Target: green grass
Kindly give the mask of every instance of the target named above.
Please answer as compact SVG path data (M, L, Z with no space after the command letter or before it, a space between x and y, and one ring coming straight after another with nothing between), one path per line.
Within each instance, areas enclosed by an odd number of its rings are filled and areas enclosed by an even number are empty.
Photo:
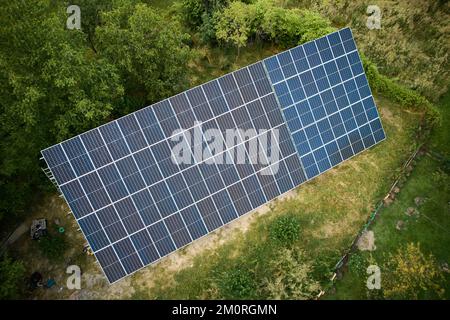
M348 270L343 279L336 284L336 292L328 295L327 299L365 299L367 295L365 284L367 277L364 273L367 266L374 263L368 261L370 257L381 266L387 254L395 252L401 245L412 242L420 243L422 251L427 254L432 253L439 263L449 263L450 259L450 221L449 217L450 213L449 203L450 199L450 180L448 175L443 172L442 163L428 156L422 156L417 162L415 169L401 190L398 197L392 205L382 210L378 219L371 229L375 235L376 250L371 254L367 252L359 252L352 256L350 262ZM439 109L442 114L443 120L442 125L434 130L430 139L431 149L448 156L450 148L449 122L450 118L450 95L448 92L442 99L439 105ZM450 298L450 277L448 272L445 276L445 281L442 285L446 290L445 298ZM410 207L416 207L419 212L419 215L410 217L404 213ZM395 227L398 220L404 221L406 228L399 232ZM423 205L417 207L414 200L417 196L426 199ZM422 298L432 298L426 294ZM357 260L360 263L352 263Z

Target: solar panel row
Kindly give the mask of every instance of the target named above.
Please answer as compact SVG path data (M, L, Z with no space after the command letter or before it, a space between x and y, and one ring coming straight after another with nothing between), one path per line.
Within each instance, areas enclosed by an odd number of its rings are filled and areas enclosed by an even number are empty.
M76 219L110 282L114 282L157 260L263 204L383 139L384 134L350 30L343 30L282 53L199 86L46 149L42 153ZM173 150L181 140L188 144L188 161L182 163L174 161ZM223 149L215 148L206 133L199 139L194 138L199 129L204 133L215 128ZM227 134L229 129L237 129L233 141L229 143ZM244 153L246 162L236 163L236 155ZM257 134L252 136L245 133L252 128ZM195 151L200 150L201 158ZM273 158L275 152L280 157Z

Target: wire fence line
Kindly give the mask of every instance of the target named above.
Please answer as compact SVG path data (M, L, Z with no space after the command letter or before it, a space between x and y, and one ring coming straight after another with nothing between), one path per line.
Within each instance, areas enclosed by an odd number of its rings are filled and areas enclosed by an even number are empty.
M408 171L407 169L416 158L423 146L421 143L410 156L407 160L403 165L399 173L394 181L385 197L377 202L374 210L372 211L362 227L355 237L350 245L344 254L341 258L336 264L333 269L334 271L329 283L327 287L319 292L315 299L321 298L334 284L337 278L338 273L342 271L343 267L345 267L349 260L351 255L355 250L358 242L360 238L364 233L371 225L381 210L384 206L386 200L390 198L393 193L395 188L398 187L400 181L405 176Z

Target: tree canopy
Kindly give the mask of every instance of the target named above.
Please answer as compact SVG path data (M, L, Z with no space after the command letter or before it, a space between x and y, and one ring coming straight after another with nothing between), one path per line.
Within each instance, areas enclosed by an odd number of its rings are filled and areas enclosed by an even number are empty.
M112 110L114 101L123 95L123 90L116 67L104 59L96 56L86 46L85 34L77 30L64 30L66 15L63 7L53 8L50 1L34 1L28 2L2 2L0 9L2 24L0 31L0 83L1 137L0 148L2 156L0 173L2 182L0 212L4 213L22 208L27 193L31 193L29 187L36 179L39 172L39 150L57 140L99 124L106 119Z
M142 97L134 109L180 91L186 84L190 49L184 44L188 36L182 32L178 22L167 18L145 4L138 4L133 0L99 1L96 6L89 1L78 0L83 21L81 30L66 30L66 4L49 0L31 0L27 1L1 1L0 6L0 17L2 24L0 32L0 119L2 124L0 128L0 150L1 156L0 179L0 216L19 214L24 211L37 187L47 185L46 179L40 175L39 151L59 141L80 133L132 110L123 107L136 97Z
M2 284L0 287L0 299L16 299L20 295L21 287L18 285L24 280L25 272L25 267L21 261L15 261L6 255L0 258L0 280Z
M231 3L227 8L220 13L216 29L216 33L217 39L236 46L238 50L238 55L241 47L245 46L251 31L251 26L254 14L253 15L254 8L238 1Z
M181 31L182 29L178 21L165 19L159 13L149 6L142 4L135 5L127 3L115 9L102 14L102 24L96 30L96 38L99 54L107 58L113 65L117 66L124 81L125 88L129 94L144 93L150 103L183 90L187 83L187 76L186 69L190 54L189 48L185 43L189 36Z

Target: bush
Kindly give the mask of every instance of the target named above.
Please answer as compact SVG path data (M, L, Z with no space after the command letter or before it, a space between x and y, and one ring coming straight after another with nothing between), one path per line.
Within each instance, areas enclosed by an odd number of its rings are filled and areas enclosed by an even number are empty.
M388 299L418 299L423 295L429 296L434 294L434 298L442 298L445 291L440 285L446 281L436 259L431 255L425 255L421 250L419 244L410 243L405 246L400 247L395 254L388 254L387 261L383 267L382 284L384 297Z
M299 220L296 216L292 215L287 215L278 217L271 223L270 227L270 238L276 242L280 244L289 245L296 241L299 237L300 231L300 224Z
M183 0L182 3L182 11L184 19L186 24L192 27L199 27L202 23L202 16L205 11L205 8L203 4L204 0Z
M220 11L228 5L230 1L228 0L183 0L181 5L182 7L182 13L185 24L191 27L195 31L200 31L200 38L204 41L213 43L215 40L215 33L217 17L215 17L215 13Z
M270 264L271 274L270 278L265 279L264 291L266 291L269 299L291 299L302 300L311 299L314 295L318 294L321 289L320 283L312 277L313 268L311 262L305 260L305 253L297 249L289 249L283 248L277 255Z
M256 288L255 282L253 278L253 275L250 271L243 269L237 267L225 272L221 274L221 277L218 282L218 286L221 294L225 299L249 299L255 296Z
M66 240L62 234L54 232L48 232L46 236L41 237L38 241L38 245L43 255L51 261L57 261L62 259L65 252L67 248L67 244Z
M217 10L215 13L216 18L216 38L225 43L230 43L239 48L245 45L249 40L254 38L261 39L267 39L284 47L291 47L317 38L333 31L329 20L310 10L288 9L280 7L272 0L260 0L249 4L237 1L232 3L221 11ZM210 30L215 28L207 28Z
M330 26L330 22L315 12L309 10L291 9L280 8L273 5L267 7L263 15L262 23L260 27L262 33L272 41L284 47L291 47L317 38L327 34L335 30L335 29ZM266 0L259 1L264 4Z
M200 37L203 43L216 43L216 29L218 17L217 15L209 15L205 12L202 16L202 23L199 27L199 29Z
M381 94L391 100L408 109L419 111L423 111L425 114L425 124L430 127L440 124L440 115L435 106L424 97L412 90L402 86L385 76L380 74L375 64L373 63L363 55L361 55L362 61L371 89Z

